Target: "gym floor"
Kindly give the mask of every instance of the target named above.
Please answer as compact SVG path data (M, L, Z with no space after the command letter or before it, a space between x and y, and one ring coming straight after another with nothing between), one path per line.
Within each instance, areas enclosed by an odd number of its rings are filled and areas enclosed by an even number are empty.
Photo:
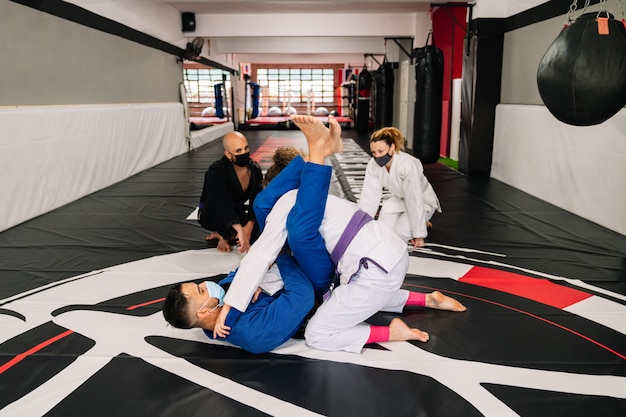
M220 278L236 267L242 257L236 252L225 254L206 247L205 232L190 216L198 201L206 168L223 154L218 140L0 234L0 416L190 416L199 415L246 416L266 415L393 416L626 416L626 237L596 225L492 179L467 177L438 163L424 168L442 203L443 213L435 215L426 248L410 251L411 261L404 288L427 292L436 288L462 301L468 308L466 314L416 309L403 312L405 321L430 333L430 342L393 342L367 346L360 355L309 349L301 338L292 339L274 352L255 356L227 344L208 340L200 330L177 330L167 326L160 313L161 301L172 282ZM346 151L331 160L336 171L331 192L351 200L357 199L367 157L367 138L346 129ZM289 144L305 149L304 136L297 130L245 130L254 157L266 168L276 146ZM375 324L388 323L394 315L378 314L370 320Z

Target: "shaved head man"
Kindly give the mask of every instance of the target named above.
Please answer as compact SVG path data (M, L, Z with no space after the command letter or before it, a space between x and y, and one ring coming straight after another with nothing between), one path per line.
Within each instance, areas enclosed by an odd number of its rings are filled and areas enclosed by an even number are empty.
M246 253L249 249L251 243L260 233L254 214L251 208L256 196L261 191L262 172L258 163L250 158L249 144L246 138L241 132L233 131L225 135L222 142L224 150L223 157L213 163L205 173L204 185L199 205L198 220L201 225L210 232L206 239L208 241L217 240L217 250L227 252L231 251L232 244L237 244L240 253Z

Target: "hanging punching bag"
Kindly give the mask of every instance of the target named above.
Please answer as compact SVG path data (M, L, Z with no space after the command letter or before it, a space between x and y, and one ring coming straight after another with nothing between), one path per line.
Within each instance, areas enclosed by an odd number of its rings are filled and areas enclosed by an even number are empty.
M379 129L383 124L381 119L380 110L381 105L380 102L382 96L380 76L381 76L381 68L379 65L379 68L372 72L372 77L371 100L370 99L371 107L371 114L374 120L374 128Z
M386 61L386 56L385 59L377 71L378 73L378 77L376 77L376 111L375 116L377 128L393 126L393 103L394 81L393 65Z
M214 84L215 103L216 117L220 118L224 118L225 116L223 106L223 98L222 89L224 85L223 83Z
M369 126L370 102L370 91L372 84L372 74L364 67L358 78L358 96L357 101L356 124L356 129L359 134L363 134L367 133Z
M416 94L414 116L413 153L421 162L426 164L436 162L440 155L440 143L442 115L443 67L443 51L436 47L434 43L414 50L416 86Z
M251 93L251 113L250 118L253 119L257 117L258 117L259 111L260 86L260 85L256 83L250 82L249 85L250 85Z
M564 27L544 55L539 64L537 75L539 93L548 110L559 120L567 124L578 126L587 126L601 123L613 116L626 104L626 29L623 23L615 20L613 16L606 12L598 13L594 12L581 15L573 24Z

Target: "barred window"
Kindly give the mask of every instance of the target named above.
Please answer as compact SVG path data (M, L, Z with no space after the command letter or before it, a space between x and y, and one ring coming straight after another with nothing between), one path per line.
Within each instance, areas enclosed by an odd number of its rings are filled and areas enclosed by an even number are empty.
M260 85L263 101L265 106L282 108L290 106L298 109L298 113L309 105L315 107L324 106L332 108L336 106L336 66L330 65L325 68L295 67L256 67L255 82Z
M230 75L219 69L186 67L184 70L184 84L187 91L187 101L191 104L203 104L207 106L215 106L215 99L214 84L225 83L225 91L230 91Z

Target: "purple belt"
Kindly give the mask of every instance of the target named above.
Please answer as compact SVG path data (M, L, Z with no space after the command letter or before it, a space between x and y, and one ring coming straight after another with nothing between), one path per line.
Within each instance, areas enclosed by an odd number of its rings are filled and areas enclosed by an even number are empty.
M331 254L331 258L336 266L345 252L348 246L356 235L364 225L374 219L368 214L361 210L357 210L353 215L338 241L334 249Z

